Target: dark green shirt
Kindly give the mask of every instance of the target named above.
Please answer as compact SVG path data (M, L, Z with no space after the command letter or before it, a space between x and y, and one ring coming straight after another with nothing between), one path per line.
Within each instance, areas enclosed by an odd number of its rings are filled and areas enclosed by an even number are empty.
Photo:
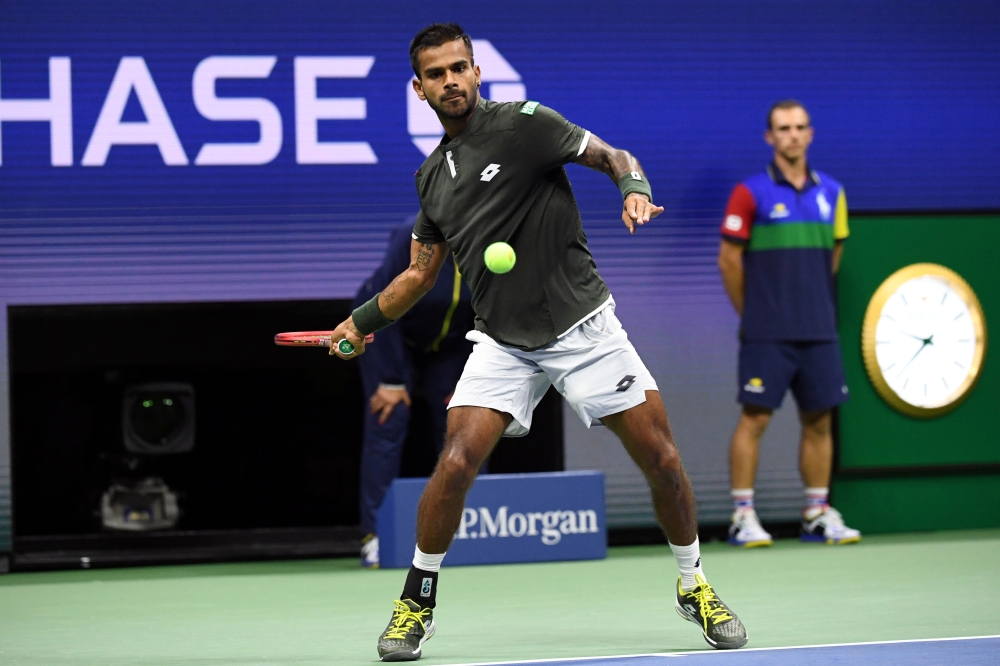
M589 252L577 205L563 165L579 157L590 134L557 113L534 102L497 103L482 99L463 132L453 139L444 138L415 175L421 208L412 237L420 242L448 244L473 295L476 328L501 343L528 351L548 344L600 307L611 296ZM488 245L500 241L510 244L516 252L516 266L506 274L494 274L486 269L483 256Z

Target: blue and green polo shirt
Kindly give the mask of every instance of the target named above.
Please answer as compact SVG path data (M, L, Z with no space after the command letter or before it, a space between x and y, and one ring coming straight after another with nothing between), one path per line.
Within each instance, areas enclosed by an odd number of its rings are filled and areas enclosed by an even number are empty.
M849 235L846 198L843 186L827 174L811 170L802 190L796 190L772 161L765 171L737 185L732 192L721 229L722 238L744 245L744 309L741 324L741 339L745 341L820 341L837 339L832 262L833 245Z

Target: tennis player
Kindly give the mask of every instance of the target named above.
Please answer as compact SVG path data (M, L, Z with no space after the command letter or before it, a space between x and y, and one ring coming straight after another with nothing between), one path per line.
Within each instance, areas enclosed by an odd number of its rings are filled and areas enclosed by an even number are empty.
M617 435L648 481L657 518L668 538L679 568L675 606L680 616L700 626L707 643L717 648L738 648L748 642L745 627L708 584L701 565L693 494L676 449L657 387L615 315L615 302L595 268L564 164L574 162L608 174L623 194L622 220L631 234L664 210L653 204L650 187L639 161L535 102L494 103L479 96L480 76L469 37L457 24L435 24L417 33L409 49L416 93L435 110L447 134L415 175L421 207L413 232L410 265L384 290L336 328L333 339L346 338L357 350L347 357L335 345L331 352L346 359L364 351L364 336L394 323L431 287L450 250L472 291L477 322L467 337L476 343L449 405L447 441L418 506L416 553L401 596L376 648L383 661L416 660L435 629L433 617L440 565L460 522L465 498L480 466L501 437L527 434L534 408L553 384L588 427L603 423ZM487 246L498 240L512 245L518 258L514 269L503 275L489 273L482 257Z

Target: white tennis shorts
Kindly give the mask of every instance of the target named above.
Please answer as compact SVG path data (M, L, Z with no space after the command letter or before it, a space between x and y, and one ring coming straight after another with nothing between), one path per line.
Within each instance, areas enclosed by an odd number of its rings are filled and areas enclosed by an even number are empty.
M551 385L555 387L587 426L599 425L602 417L621 412L645 402L645 390L657 390L656 383L636 352L614 312L614 301L610 299L601 309L551 343L537 350L525 351L501 344L475 329L465 336L476 343L448 407L466 406L484 407L511 414L513 418L503 436L523 436L529 431L534 410Z

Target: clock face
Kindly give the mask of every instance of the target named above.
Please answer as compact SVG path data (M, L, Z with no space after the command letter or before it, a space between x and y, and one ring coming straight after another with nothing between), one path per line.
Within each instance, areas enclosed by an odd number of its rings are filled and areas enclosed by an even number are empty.
M971 289L958 275L945 268L931 264L919 264L903 269L886 281L873 298L866 317L863 347L869 372L880 394L901 411L917 416L934 416L955 406L971 389L979 374L985 343L985 331L981 309Z

